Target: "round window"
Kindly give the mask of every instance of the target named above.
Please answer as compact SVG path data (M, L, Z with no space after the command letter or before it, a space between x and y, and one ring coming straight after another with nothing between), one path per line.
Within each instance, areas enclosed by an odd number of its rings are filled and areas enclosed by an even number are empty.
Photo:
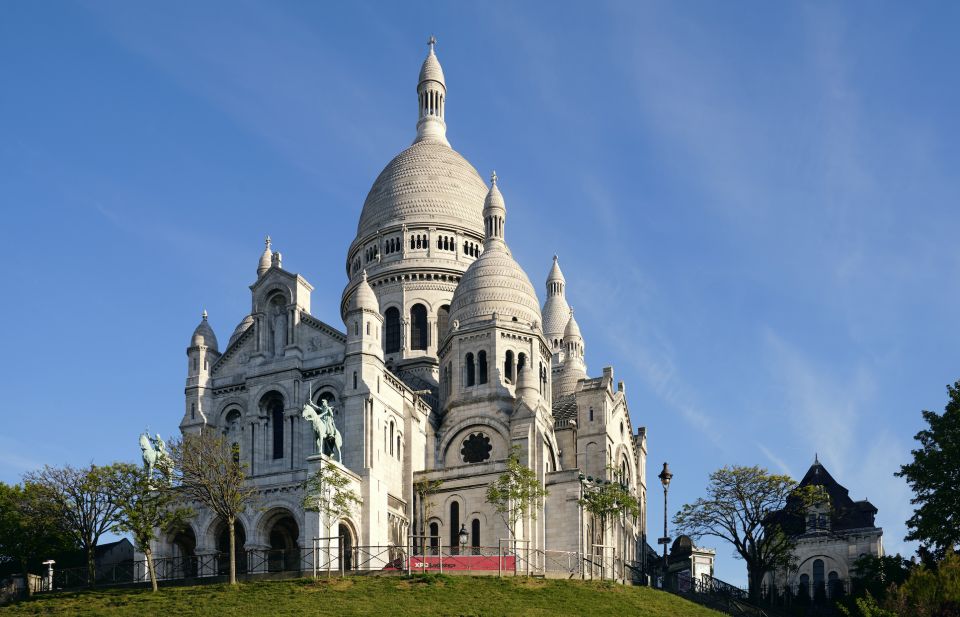
M464 441L461 450L461 455L464 462L469 463L477 463L485 461L489 459L492 448L489 437L481 433L473 433Z

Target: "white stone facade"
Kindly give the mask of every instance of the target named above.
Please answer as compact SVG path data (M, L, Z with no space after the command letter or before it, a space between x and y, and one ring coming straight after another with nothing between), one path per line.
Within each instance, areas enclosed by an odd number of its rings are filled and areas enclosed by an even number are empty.
M615 383L611 367L590 379L584 360L584 339L565 301L565 282L555 257L547 282L548 301L543 310L528 277L510 255L505 233L507 209L494 176L490 187L446 139L446 83L432 44L417 85L419 112L416 141L389 163L374 183L362 209L356 237L346 252L347 282L340 303L343 331L310 315L311 284L285 267L268 239L251 290L251 307L221 352L206 314L190 341L182 432L188 433L212 426L237 444L251 481L260 489L260 502L238 520L245 549L309 549L314 538L342 534L354 545L405 547L413 534L439 535L443 546L453 545L462 526L470 533L470 544L493 548L509 533L484 496L488 484L504 471L506 458L514 446L550 493L540 512L520 524L516 536L531 548L584 552L591 543L615 547L617 555L633 561L646 534L646 430L632 428L623 382ZM312 428L299 416L305 401L332 405L343 440L343 467L363 502L356 512L327 528L301 506L303 481L318 465ZM600 539L578 504L583 489L580 475L625 483L644 508L638 519L616 522ZM224 525L201 509L186 532L160 540L157 555L212 554L224 550ZM414 482L442 480L425 521L418 521Z

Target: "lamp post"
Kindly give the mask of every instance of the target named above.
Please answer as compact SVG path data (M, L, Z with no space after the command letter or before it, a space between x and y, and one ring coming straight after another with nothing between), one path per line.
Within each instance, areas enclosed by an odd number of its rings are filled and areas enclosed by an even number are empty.
M463 523L459 532L460 554L463 555L465 554L465 549L467 542L469 538L469 533L466 529Z
M673 476L668 467L668 463L664 462L662 471L658 476L664 489L664 529L663 536L658 541L663 547L663 552L664 574L666 574L667 560L667 547L670 541L668 534L668 520L667 497L668 489Z

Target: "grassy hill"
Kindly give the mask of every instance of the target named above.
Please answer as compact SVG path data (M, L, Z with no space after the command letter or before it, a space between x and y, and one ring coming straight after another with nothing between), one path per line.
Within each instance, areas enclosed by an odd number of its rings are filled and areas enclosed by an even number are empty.
M42 595L34 599L0 609L0 617L27 615L133 615L175 617L190 615L272 616L355 615L489 616L504 615L543 616L574 615L630 615L642 617L724 617L719 613L706 609L669 594L648 588L628 587L610 583L509 578L428 575L424 577L405 578L372 576L313 581L308 579L243 583L236 588L220 585L163 588L155 595L147 589L111 589Z

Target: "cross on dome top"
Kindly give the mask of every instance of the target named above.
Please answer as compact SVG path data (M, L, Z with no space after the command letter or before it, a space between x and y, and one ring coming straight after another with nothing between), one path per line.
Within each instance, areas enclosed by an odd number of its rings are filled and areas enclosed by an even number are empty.
M492 185L496 185L497 183L498 178L497 174L495 170L493 170L491 174L490 178Z
M430 53L433 54L434 52L434 47L437 41L436 37L432 35L431 35L428 40L428 45L430 49Z

